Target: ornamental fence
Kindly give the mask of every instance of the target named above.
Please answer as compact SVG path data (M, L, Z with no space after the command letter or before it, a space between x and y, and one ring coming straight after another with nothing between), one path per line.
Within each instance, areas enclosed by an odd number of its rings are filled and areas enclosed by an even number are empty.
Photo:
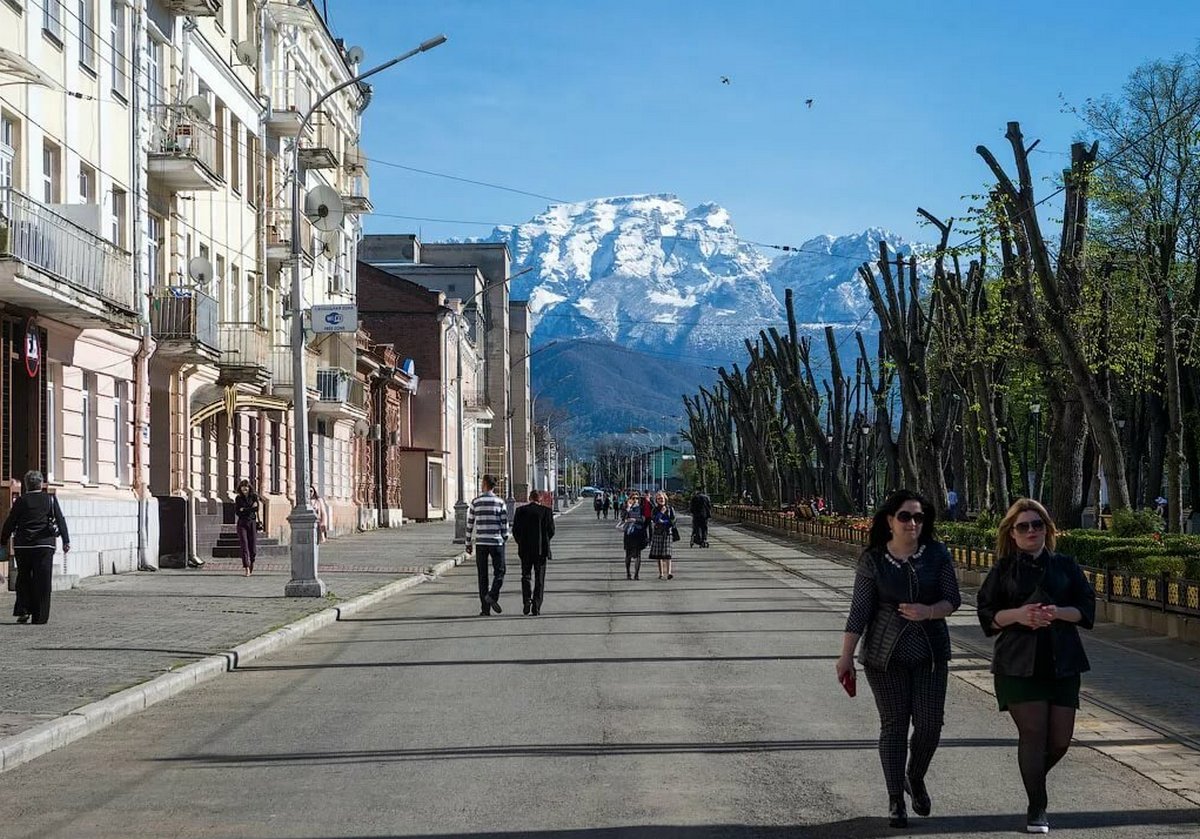
M1099 598L1107 602L1131 604L1163 612L1194 616L1200 615L1200 581L1177 578L1166 572L1155 574L1138 574L1107 568L1080 566ZM868 530L843 523L832 523L806 519L753 507L718 505L713 508L716 516L732 521L855 547L865 547L868 540ZM986 572L996 564L996 553L990 550L952 545L947 546L956 565L967 570Z

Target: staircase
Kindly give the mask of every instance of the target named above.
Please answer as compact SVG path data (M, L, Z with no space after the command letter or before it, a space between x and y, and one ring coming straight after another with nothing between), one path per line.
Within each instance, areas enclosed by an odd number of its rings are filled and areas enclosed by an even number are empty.
M211 558L216 559L240 559L241 555L239 541L235 529L221 530L211 550ZM290 550L288 545L280 544L279 539L264 537L260 532L256 540L256 556L258 560L270 557L290 557Z
M196 518L197 550L201 558L224 559L240 559L240 548L235 525L234 506L233 502L207 502L198 509ZM256 540L256 554L258 558L277 557L286 557L290 555L289 547L279 542L277 538L269 538L259 533ZM211 546L207 555L204 546Z

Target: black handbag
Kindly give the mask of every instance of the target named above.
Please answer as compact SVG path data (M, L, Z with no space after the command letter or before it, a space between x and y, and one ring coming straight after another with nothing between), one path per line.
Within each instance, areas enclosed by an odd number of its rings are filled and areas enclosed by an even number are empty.
M677 526L672 525L671 530L671 538L672 542L676 542L680 541L681 537Z

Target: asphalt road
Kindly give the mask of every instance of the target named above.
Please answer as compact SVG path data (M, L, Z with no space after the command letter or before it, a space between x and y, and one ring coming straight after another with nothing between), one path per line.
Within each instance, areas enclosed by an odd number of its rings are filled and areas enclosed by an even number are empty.
M581 509L560 519L544 612L539 618L521 616L518 562L512 556L499 616L477 618L474 571L469 565L355 618L0 777L0 837L30 837L519 837L543 839L633 839L743 837L1011 836L1023 827L1024 799L1016 769L1013 729L989 696L959 680L951 679L946 730L929 778L935 813L902 833L886 826L886 798L876 752L877 718L866 684L856 700L846 699L832 674L843 618L802 582L719 549L688 549L685 530L675 581L657 581L652 562L638 582L626 581L618 531ZM1096 751L1076 747L1050 779L1053 835L1092 837L1200 836L1196 807Z

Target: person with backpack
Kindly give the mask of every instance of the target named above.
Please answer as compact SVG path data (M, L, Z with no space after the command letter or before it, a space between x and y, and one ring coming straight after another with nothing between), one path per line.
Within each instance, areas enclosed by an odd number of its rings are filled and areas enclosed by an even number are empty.
M625 507L621 510L618 528L623 531L623 543L625 551L625 561L627 580L640 580L641 555L648 542L648 533L649 517L645 512L636 491L628 497Z
M708 531L708 521L712 513L712 503L710 497L701 489L693 495L690 504L690 512L693 524L691 542L703 548L709 547L707 539Z
M23 480L24 493L15 501L0 531L0 545L7 547L11 538L17 566L16 597L13 613L19 623L47 624L49 618L53 575L53 564L58 538L62 540L64 554L70 551L70 539L66 521L56 498L44 490L44 478L41 472L33 470L26 473Z
M669 504L665 492L660 490L655 494L653 511L650 518L650 548L649 557L658 561L659 579L673 580L672 543L679 538L676 522L676 513Z

